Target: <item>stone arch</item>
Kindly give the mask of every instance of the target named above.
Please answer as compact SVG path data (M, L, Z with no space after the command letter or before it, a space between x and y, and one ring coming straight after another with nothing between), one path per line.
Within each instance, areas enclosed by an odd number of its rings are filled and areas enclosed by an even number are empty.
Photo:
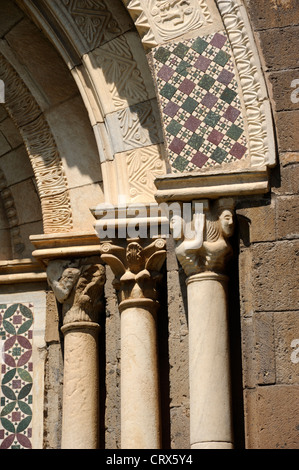
M41 202L44 228L31 232L48 234L75 231L92 231L93 218L89 210L92 205L103 200L102 177L96 143L84 104L73 77L56 50L43 33L32 21L27 14L17 7L17 2L8 2L3 5L3 16L1 33L3 37L0 47L0 75L6 85L6 98L4 104L22 136L34 173L38 196ZM86 213L86 219L82 220L82 212Z
M137 0L79 2L75 0L60 2L38 2L28 0L19 2L43 29L59 51L73 74L88 112L98 145L103 175L105 201L116 203L120 194L128 202L155 202L155 182L170 173L185 173L218 170L224 174L235 172L245 174L246 189L260 192L259 185L262 178L263 191L267 190L267 167L275 165L275 147L271 109L257 50L244 5L240 0L188 0L188 8L179 1L172 2L169 8L165 2ZM214 55L220 50L222 54L217 63L217 77L210 77L196 61L200 60L203 42L215 46ZM210 98L223 101L212 117L220 119L221 129L205 114L203 127L194 129L195 121L201 123L202 100ZM186 62L188 72L193 66L193 71L178 81L176 68L164 60L165 54L179 66ZM176 94L184 78L194 87L194 93L186 90L183 104ZM207 79L217 84L213 87L198 86L199 82ZM188 113L187 117L174 118L171 114L174 107L180 108L177 116ZM186 48L191 52L187 61L182 60L181 51ZM216 43L220 36L225 39L225 47ZM163 76L165 65L173 78ZM197 109L188 109L189 103L197 105ZM190 116L193 123L185 121ZM222 71L222 79L217 80ZM175 48L178 54L172 55ZM208 110L211 104L205 103Z
M154 181L155 177L166 173L164 153L164 140L154 85L149 66L137 32L125 8L120 1L107 2L103 1L79 2L74 0L62 2L43 2L23 1L17 2L34 20L43 30L55 46L68 66L76 82L89 115L97 143L102 169L105 198L107 202L117 203L118 197L123 196L127 202L154 202Z

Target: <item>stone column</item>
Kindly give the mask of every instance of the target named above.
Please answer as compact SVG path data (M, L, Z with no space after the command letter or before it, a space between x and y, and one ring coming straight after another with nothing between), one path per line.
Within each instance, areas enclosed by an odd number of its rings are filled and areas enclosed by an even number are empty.
M233 449L232 411L228 317L228 308L226 288L228 279L225 273L226 262L233 252L227 240L233 233L233 214L234 202L230 199L221 199L212 205L212 209L205 214L194 214L194 221L195 235L193 239L187 239L181 234L174 237L176 241L176 254L187 276L189 339L190 411L190 431L191 449ZM172 221L174 234L177 230L177 222L183 225L185 221Z
M158 306L157 293L157 282L160 278L160 270L166 258L165 240L157 239L148 246L144 246L139 239L129 239L125 248L107 243L102 244L102 258L113 270L115 277L114 285L118 292L119 302L119 309L121 316L121 448L126 449L159 449L161 445L160 408L156 318Z
M63 398L62 437L62 449L97 449L99 440L99 380L98 351L99 315L102 309L103 289L105 278L105 271L103 265L99 263L99 257L73 260L57 260L49 262L47 270L48 279L58 301L62 304L63 322L62 331L64 335L64 375Z

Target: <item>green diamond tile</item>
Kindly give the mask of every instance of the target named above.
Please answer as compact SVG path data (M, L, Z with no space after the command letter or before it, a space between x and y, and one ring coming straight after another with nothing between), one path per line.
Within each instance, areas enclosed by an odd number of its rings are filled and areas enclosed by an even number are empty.
M208 75L204 75L200 81L199 84L200 87L208 91L214 85L215 81L216 80L212 77Z
M182 127L182 125L178 122L174 120L172 120L168 126L166 127L167 133L168 131L171 135L176 136L181 129Z
M196 108L198 104L198 102L197 101L190 97L188 97L183 104L182 107L185 111L188 111L191 115L193 112Z
M211 158L218 163L222 163L223 161L226 157L228 153L224 150L218 147L217 147L213 153L212 152Z
M227 88L226 88L221 95L220 98L227 103L230 104L234 99L237 94L234 90Z
M187 76L189 72L190 66L191 65L187 62L183 60L177 65L176 72L183 76Z
M171 99L175 93L176 92L176 88L170 84L168 83L166 83L162 89L161 88L160 94L164 97L170 100L172 100Z
M189 162L188 161L188 160L180 156L178 156L173 163L172 166L179 171L184 171Z
M191 147L197 150L202 146L204 138L197 134L193 134L188 143Z
M202 39L201 38L197 38L194 42L192 46L191 45L192 49L201 54L203 52L204 52L208 45L208 43Z
M224 51L220 50L214 59L214 63L215 62L223 67L224 67L230 58L230 55L228 54Z
M189 49L189 47L181 43L179 43L175 48L172 53L181 58L182 59L184 58Z
M211 127L215 127L220 119L220 116L212 111L210 111L207 115L205 119L204 120L205 123Z
M230 127L230 128L227 133L227 136L236 141L238 140L243 133L243 129L242 129L234 124Z
M154 58L160 62L165 63L168 59L170 57L171 53L170 51L162 47L160 47L156 52L154 56Z

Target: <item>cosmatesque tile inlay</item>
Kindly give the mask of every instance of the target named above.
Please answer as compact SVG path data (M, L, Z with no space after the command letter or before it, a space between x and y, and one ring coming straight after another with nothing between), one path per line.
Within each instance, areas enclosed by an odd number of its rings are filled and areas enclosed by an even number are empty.
M155 49L154 56L156 75L169 155L170 164L174 172L186 172L240 160L247 156L247 143L244 128L241 104L229 42L225 33L217 33L201 38L191 39L180 43L164 45Z
M0 330L1 362L0 423L0 449L32 449L32 443L31 441L32 435L31 420L32 421L32 390L33 374L32 351L33 319L32 304L10 304L12 305L0 304Z

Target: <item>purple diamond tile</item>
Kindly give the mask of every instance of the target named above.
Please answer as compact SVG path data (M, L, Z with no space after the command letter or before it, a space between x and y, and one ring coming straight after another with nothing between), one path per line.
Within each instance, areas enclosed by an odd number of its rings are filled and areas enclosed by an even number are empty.
M232 122L236 122L235 121L240 114L240 111L237 109L231 106L229 106L226 111L223 117Z
M198 151L194 156L191 161L193 164L200 168L208 161L208 157L201 152Z
M237 158L237 159L241 159L244 155L246 151L247 150L245 146L242 145L237 142L236 142L232 148L230 152L230 154Z
M195 132L201 123L203 121L201 121L195 117L191 115L187 120L184 125L184 127L191 131L191 132Z
M195 83L190 80L186 78L187 79L184 79L179 88L179 90L188 95L192 92L195 86Z
M167 82L172 76L174 74L174 70L169 67L166 65L164 65L160 70L157 75L160 78Z
M211 62L211 60L203 56L199 56L199 57L195 63L194 64L195 67L200 70L204 72L207 70Z
M212 143L216 145L219 145L224 136L223 134L215 129L214 129L209 136L207 140Z
M221 49L227 40L227 38L221 34L217 33L216 33L210 43L212 45L220 49Z
M175 137L169 146L169 149L178 154L180 154L184 147L185 147L186 143L179 139Z
M224 68L218 77L217 80L221 83L227 85L231 82L234 77L234 74L225 69Z
M176 103L169 101L163 110L163 113L173 118L179 109L179 107Z
M210 93L207 93L203 99L201 103L205 106L211 109L216 103L218 100L218 98L214 95Z

